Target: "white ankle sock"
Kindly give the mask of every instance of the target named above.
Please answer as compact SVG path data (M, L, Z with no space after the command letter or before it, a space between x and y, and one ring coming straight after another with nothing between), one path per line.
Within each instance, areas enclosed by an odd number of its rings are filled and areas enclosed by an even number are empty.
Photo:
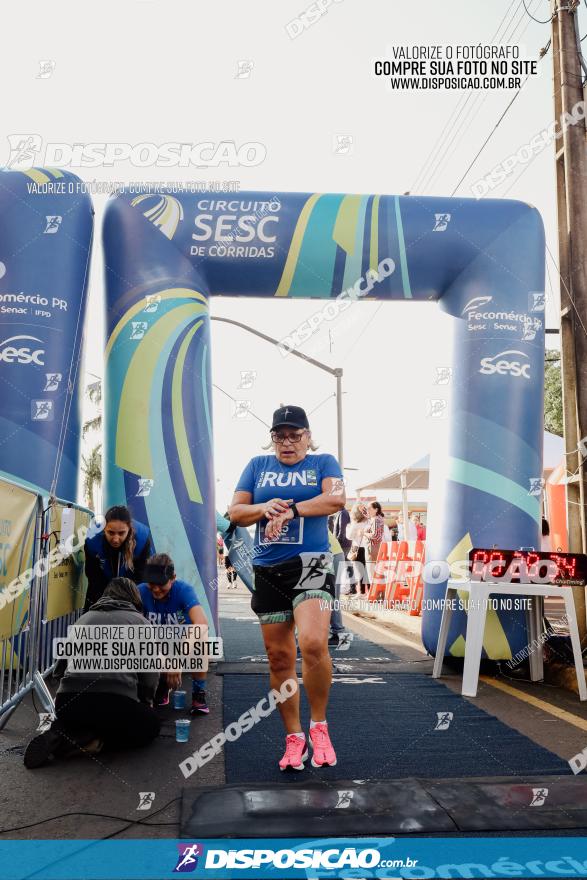
M299 738L305 739L305 733L303 732L296 732L292 734L287 734L289 735L293 735Z
M319 724L327 724L327 721L315 721L311 720L310 727L311 730L314 727Z

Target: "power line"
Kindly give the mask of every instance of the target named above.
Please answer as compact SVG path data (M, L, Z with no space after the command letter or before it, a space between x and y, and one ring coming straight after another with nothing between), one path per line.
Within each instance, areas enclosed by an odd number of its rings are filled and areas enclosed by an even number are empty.
M214 387L226 396L231 399L235 403L239 402L235 398L218 385L213 382L213 387ZM255 414L255 412L251 409L247 409L247 412L251 414L255 418L262 423L265 427L270 428L269 424Z
M492 130L471 162L455 187L451 193L451 197L454 196L462 183L493 136L509 110L521 92L529 77L529 73L526 78L513 97L505 109Z
M529 10L526 4L526 0L522 0L525 10L528 16L534 21L541 24L550 24L552 20L553 15L548 19L543 21L536 18Z
M436 163L435 167L430 169L426 176L427 180L423 181L422 186L426 185L430 188L435 183L446 158L451 154L451 147L462 140L462 136L476 117L487 100L489 94L486 90L484 93L474 93L470 92L458 116L463 113L468 102L473 101L458 127L454 128L451 138L445 145L443 150ZM517 38L516 33L525 18L520 1L511 18L501 39L506 43L520 38L525 32L530 23L529 19ZM515 21L517 11L520 10L520 17ZM495 40L496 34L492 39L492 45ZM457 115L455 126L458 121ZM468 121L469 126L465 127Z
M413 183L410 191L414 192L419 184L421 179L428 176L428 165L430 161L437 153L437 146L442 143L442 140L458 111L463 110L466 105L471 99L471 93L461 95L442 131L436 140L429 154L425 160L421 169ZM503 24L513 6L516 0L511 1L500 23L491 40L492 45L495 41ZM515 12L509 23L515 16ZM422 180L422 187L424 184L424 180Z

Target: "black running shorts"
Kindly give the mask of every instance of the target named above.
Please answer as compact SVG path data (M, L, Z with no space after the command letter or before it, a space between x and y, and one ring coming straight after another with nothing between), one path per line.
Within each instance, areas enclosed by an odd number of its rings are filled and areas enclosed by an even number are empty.
M253 565L253 593L250 607L258 616L261 624L282 622L292 620L294 609L303 601L314 598L322 599L328 602L335 597L335 576L332 552L315 553L305 552L275 565Z

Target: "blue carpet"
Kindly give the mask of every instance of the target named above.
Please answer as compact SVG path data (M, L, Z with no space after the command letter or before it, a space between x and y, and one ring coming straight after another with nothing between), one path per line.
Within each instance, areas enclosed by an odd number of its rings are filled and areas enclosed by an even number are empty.
M225 616L226 612L220 616L220 634L223 639L224 653L224 658L227 662L231 662L264 656L265 652L260 626L255 618L236 615L232 617ZM337 648L331 648L331 654L333 658L342 662L347 659L369 659L380 658L388 661L398 659L396 655L382 647L354 633L352 640L344 650Z
M570 771L566 762L453 692L441 683L419 673L389 675L373 673L359 676L336 675L327 716L339 764L333 768L313 769L308 761L304 773L280 773L277 763L283 752L284 738L280 717L277 710L235 742L225 744L226 783L276 781L352 779L451 778L482 776L568 775ZM225 675L224 680L224 727L230 724L268 693L268 675ZM453 712L453 718L447 730L436 730L437 713ZM308 705L302 688L302 718L305 730L309 725ZM258 626L239 623L240 632L246 627L252 638Z

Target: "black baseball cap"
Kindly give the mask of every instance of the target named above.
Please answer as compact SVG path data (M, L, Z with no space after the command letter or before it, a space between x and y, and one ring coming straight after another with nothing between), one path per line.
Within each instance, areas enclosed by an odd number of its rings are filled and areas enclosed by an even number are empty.
M164 565L153 563L147 563L145 567L144 574L145 582L148 584L164 585L172 578L175 572L173 564Z
M273 419L271 429L272 431L281 426L289 426L299 428L309 429L309 422L304 409L298 406L290 405L278 408L273 414Z

